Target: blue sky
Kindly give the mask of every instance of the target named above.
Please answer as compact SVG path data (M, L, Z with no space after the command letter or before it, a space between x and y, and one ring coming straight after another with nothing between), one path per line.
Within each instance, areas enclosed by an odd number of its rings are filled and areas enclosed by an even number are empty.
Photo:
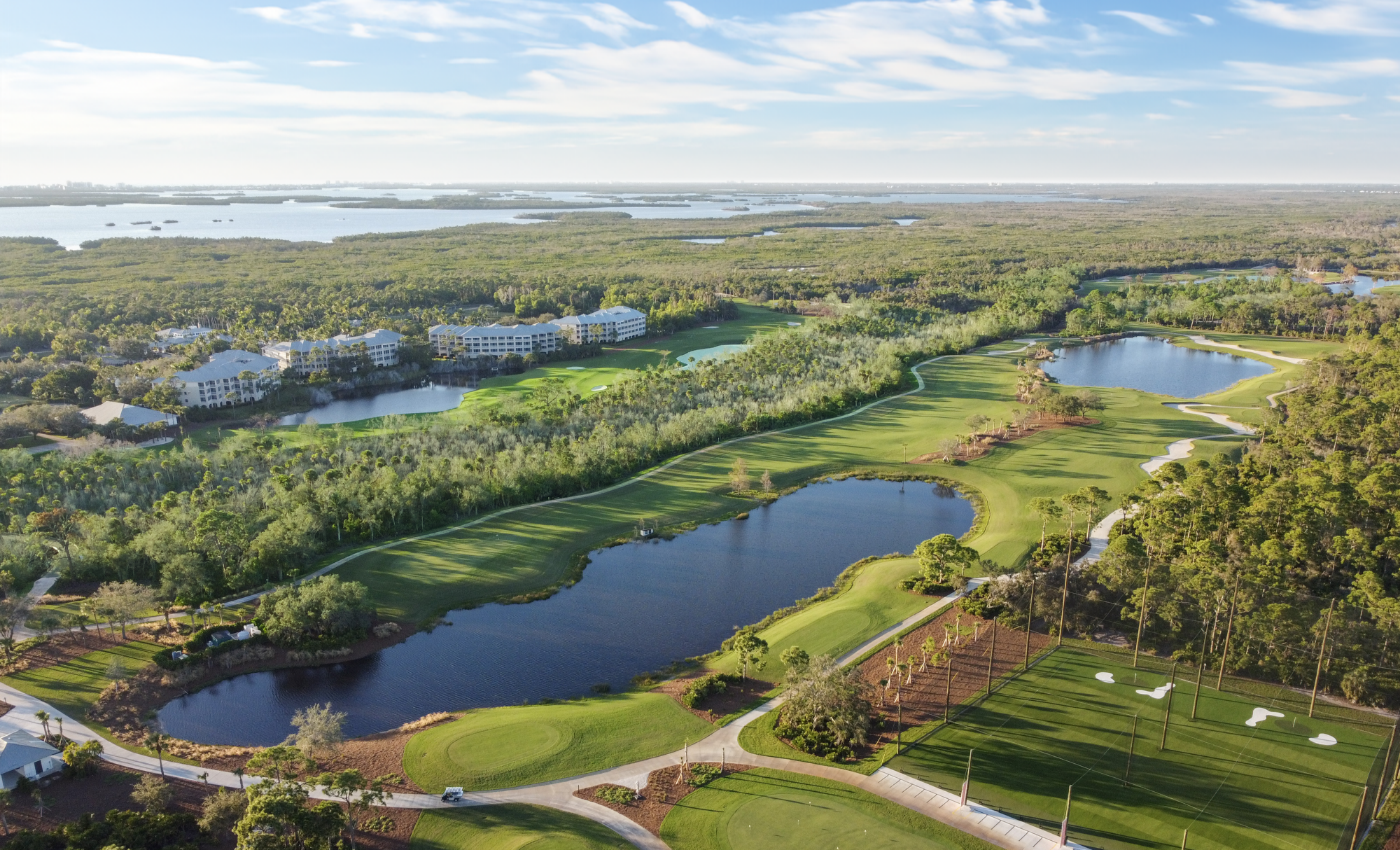
M313 0L309 2L6 2L0 21L0 183L89 181L162 182L601 180L1400 182L1400 0L1098 0L884 0L854 3L627 0L575 3L558 0Z

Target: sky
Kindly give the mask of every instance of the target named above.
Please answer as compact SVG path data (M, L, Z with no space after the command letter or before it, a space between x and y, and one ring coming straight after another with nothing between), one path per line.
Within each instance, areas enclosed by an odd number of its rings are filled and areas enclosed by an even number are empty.
M474 181L1171 182L1400 183L1400 0L874 0L842 4L815 0L617 0L612 3L553 0L311 0L306 2L183 0L0 0L0 185L65 182L215 184L342 181L468 182Z

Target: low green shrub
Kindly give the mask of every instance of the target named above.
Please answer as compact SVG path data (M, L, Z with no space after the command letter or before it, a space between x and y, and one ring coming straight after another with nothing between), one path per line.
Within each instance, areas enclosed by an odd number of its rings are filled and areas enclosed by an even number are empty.
M690 681L681 697L681 701L687 708L694 708L705 699L726 692L728 685L741 681L737 674L716 673Z
M395 827L395 823L392 818L386 815L380 815L361 822L360 827L363 831L372 832L387 833L392 831Z
M595 790L594 794L596 798L619 805L630 805L638 799L635 791L618 786L609 785L601 787Z
M722 775L722 771L718 766L707 764L697 764L690 767L687 783L694 787L703 787Z

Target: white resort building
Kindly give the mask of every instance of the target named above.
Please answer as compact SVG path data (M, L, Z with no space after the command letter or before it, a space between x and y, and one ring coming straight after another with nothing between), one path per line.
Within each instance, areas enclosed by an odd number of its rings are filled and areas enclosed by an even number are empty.
M646 315L638 310L624 306L616 306L599 310L584 316L569 316L556 320L562 331L575 344L599 342L617 342L646 335Z
M383 328L360 335L341 334L329 339L311 341L305 340L277 342L263 347L262 354L277 360L279 370L290 371L303 376L328 369L332 361L357 355L362 349L374 367L398 366L403 335Z
M208 363L193 370L176 372L169 384L181 393L181 404L187 407L223 407L260 400L270 390L280 384L278 361L274 358L251 352L234 349L214 354Z
M560 328L551 322L530 325L505 326L497 324L482 326L437 325L430 329L429 338L436 356L450 357L460 354L502 356L508 354L549 353L558 349Z
M193 325L185 328L167 328L155 332L156 341L151 344L152 349L160 351L166 351L173 347L190 344L210 336L230 342L232 337L219 333L214 329L197 325Z

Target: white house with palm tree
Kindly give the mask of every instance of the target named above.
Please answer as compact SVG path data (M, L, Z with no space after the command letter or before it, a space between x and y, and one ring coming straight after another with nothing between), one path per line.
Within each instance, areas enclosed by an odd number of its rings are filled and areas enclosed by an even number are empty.
M60 771L64 764L58 749L22 730L16 730L0 737L0 781L5 789L12 789L21 777L34 781Z

